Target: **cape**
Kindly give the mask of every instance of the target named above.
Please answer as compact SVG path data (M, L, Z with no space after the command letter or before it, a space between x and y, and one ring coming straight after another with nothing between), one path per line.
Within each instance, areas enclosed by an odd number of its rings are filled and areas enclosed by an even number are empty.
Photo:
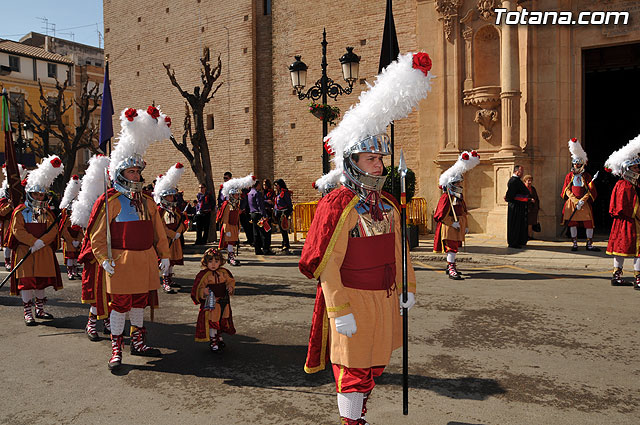
M361 199L348 188L343 186L331 192L319 201L305 241L299 265L299 270L310 279L318 279L325 267L348 214ZM399 211L400 207L394 196L382 191L382 198L388 201Z
M101 208L104 203L105 196L103 193L94 203L82 243L81 250L78 259L79 262L83 263L91 261L94 257L91 247L90 234L99 214ZM116 199L121 193L116 190L117 189L110 188L107 192L110 202Z
M592 205L597 196L597 191L593 182L592 177L589 173L585 172L582 175L585 183L586 187L585 187L590 196L588 200L588 204ZM565 192L568 187L572 186L573 176L574 176L572 172L569 172L565 177L561 194L561 198L568 200L565 195ZM564 215L566 205L566 201L563 206L562 213Z

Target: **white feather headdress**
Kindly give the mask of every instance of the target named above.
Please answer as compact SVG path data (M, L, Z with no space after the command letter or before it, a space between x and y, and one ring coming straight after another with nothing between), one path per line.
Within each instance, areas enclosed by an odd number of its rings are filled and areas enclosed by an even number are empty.
M68 207L75 200L79 193L81 187L81 183L78 175L73 175L69 181L65 189L63 197L59 205L60 209L64 209Z
M388 65L376 78L373 86L369 86L368 90L360 94L359 102L348 110L339 124L324 139L325 147L330 154L335 154L333 161L336 172L331 172L324 176L316 182L318 189L331 187L338 184L343 168L343 155L353 145L369 136L380 134L385 132L388 125L393 121L407 117L431 89L431 61L427 53L419 52L399 55L397 60Z
M0 188L0 197L9 198L8 187L8 182L6 168L6 164L3 164L2 168L2 172L4 179ZM21 181L25 179L28 175L28 171L22 164L18 164L19 177Z
M185 171L184 165L178 162L169 169L167 173L158 178L155 185L153 194L155 202L159 204L164 196L171 193L177 193L178 183Z
M475 151L468 152L464 150L460 155L455 164L442 173L439 179L439 185L444 188L454 182L462 180L463 174L475 167L480 163L480 155Z
M587 155L577 138L573 138L568 141L568 145L572 158L572 162L578 160L585 165L587 163L588 159Z
M64 167L60 159L57 155L51 155L44 159L37 167L28 174L25 190L27 192L38 192L45 193L51 185L55 179L57 177L63 173Z
M81 188L77 198L72 204L71 223L79 226L85 228L87 227L93 206L96 200L104 193L105 171L109 166L110 161L109 157L101 155L94 155L89 161L89 165L81 182Z
M169 117L164 114L156 107L151 106L146 110L130 108L122 110L120 117L121 123L121 130L118 139L118 141L111 154L111 159L109 171L112 181L117 176L117 172L123 163L128 159L136 156L143 157L147 149L152 142L162 140L169 139L171 135L170 127L171 121Z
M623 147L613 152L605 162L604 167L616 176L621 176L624 171L623 165L628 161L640 159L640 135L639 135L632 139Z
M243 189L251 187L255 184L256 178L254 175L250 174L242 178L237 178L231 179L226 182L222 185L222 194L226 199L230 193L240 193Z

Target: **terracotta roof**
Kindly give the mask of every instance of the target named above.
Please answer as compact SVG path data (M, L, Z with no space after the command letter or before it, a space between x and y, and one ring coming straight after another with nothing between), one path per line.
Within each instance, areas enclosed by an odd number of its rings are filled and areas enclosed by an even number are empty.
M3 52L45 60L47 61L73 65L73 61L64 56L54 53L49 52L42 48L31 46L10 40L0 40L0 52Z

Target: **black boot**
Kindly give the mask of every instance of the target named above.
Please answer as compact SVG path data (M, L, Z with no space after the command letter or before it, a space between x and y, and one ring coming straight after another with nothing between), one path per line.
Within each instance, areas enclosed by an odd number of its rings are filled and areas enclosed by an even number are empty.
M614 267L613 275L611 279L611 285L614 286L626 286L626 284L623 278L622 277L622 272L623 272L622 268L620 268L616 267L615 269Z
M448 263L447 271L448 273L449 278L455 280L463 280L463 278L457 270L455 261L454 263Z
M572 249L571 247L571 251L577 251L578 249L578 247L577 238L572 238L573 244Z
M47 298L45 297L41 299L40 299L36 297L35 302L35 317L41 319L45 319L50 320L54 318L51 314L44 311L44 305L46 304Z
M132 356L133 355L145 356L160 357L162 353L158 349L149 347L145 344L146 336L146 327L141 327L131 326L131 340L130 347Z
M640 272L636 271L635 273L635 277L634 288L636 290L640 290Z
M33 301L29 300L31 301L25 302L27 303L23 302L24 310L24 318L26 326L33 326L37 325L37 323L34 318L33 315L32 311Z
M94 313L90 313L88 320L88 322L85 329L87 336L90 340L95 342L96 341L100 340L100 338L96 330L97 317Z
M599 252L600 250L601 252L600 248L593 246L593 242L592 239L587 239L586 248L587 251Z
M108 363L108 368L113 371L118 369L121 365L122 361L123 341L123 335L111 335L112 354Z

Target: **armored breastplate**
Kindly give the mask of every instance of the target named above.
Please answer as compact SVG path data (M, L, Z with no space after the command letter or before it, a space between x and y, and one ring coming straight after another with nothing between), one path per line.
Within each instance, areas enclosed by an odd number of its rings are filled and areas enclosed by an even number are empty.
M28 223L37 222L33 220L36 218L34 216L34 212L32 209L27 207L28 208L24 208L21 212L25 223Z
M139 213L136 208L134 203L130 199L125 196L120 196L116 199L120 204L121 208L119 214L115 218L115 222L123 222L140 221L141 219Z

